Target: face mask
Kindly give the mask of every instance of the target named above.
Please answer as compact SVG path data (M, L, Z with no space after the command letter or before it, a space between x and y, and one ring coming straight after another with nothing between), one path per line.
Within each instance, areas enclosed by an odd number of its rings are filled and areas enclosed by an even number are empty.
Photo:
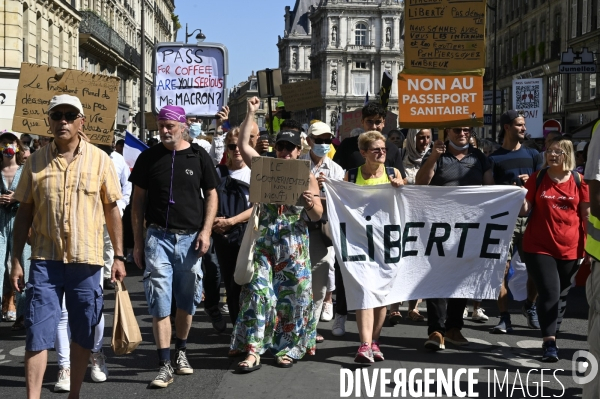
M202 134L201 125L198 123L192 123L190 126L189 130L189 134L192 139L194 139L201 135Z
M312 150L316 156L320 157L324 157L330 150L330 144L314 144L312 148Z
M458 151L465 150L469 148L469 143L463 146L459 146L455 144L450 140L449 141L450 146L454 148L454 149Z
M17 152L19 152L18 146L13 144L7 144L3 149L3 156L8 158L12 158Z

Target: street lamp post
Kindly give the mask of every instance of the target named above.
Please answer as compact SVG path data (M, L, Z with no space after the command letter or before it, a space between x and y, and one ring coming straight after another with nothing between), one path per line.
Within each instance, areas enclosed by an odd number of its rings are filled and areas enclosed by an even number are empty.
M496 0L494 8L486 4L494 13L494 35L493 58L493 77L492 100L492 140L496 142L496 127L497 119L496 121L497 113L496 93L497 79L497 16L497 10L498 4L497 0Z
M186 29L185 34L186 36L185 41L186 45L188 43L188 39L197 31L199 32L197 36L196 34L196 40L199 42L205 41L206 37L202 32L201 29L196 29L190 33L188 35L188 25L186 22Z

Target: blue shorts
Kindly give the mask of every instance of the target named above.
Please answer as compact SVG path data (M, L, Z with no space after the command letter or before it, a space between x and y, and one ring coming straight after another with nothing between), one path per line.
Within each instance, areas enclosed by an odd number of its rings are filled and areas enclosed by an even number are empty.
M145 257L146 267L143 278L144 286L149 312L153 317L162 318L171 315L171 303L173 294L177 307L193 316L197 306L201 303L202 295L202 279L201 260L198 256L198 251L194 249L198 233L183 235L162 231L150 226L147 231L145 250Z
M64 294L67 309L72 341L84 348L91 350L94 346L94 330L102 315L103 307L103 290L99 283L102 266L77 263L67 264L60 261L46 260L31 260L29 279L26 285L26 306L24 323L27 328L26 339L26 351L38 351L50 349L54 347L57 328L61 315L62 298Z

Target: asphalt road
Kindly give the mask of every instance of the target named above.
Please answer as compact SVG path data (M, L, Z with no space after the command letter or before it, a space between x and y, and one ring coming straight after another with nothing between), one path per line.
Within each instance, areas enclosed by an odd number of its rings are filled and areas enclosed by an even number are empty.
M576 287L570 293L566 315L558 340L561 360L555 364L540 363L541 340L539 331L528 329L518 303L511 303L515 333L508 335L493 335L488 332L496 323L498 314L495 302L485 300L483 305L491 319L482 324L467 320L462 334L472 342L469 346L459 348L448 344L444 352L431 353L423 348L427 333L426 324L412 322L405 318L402 323L393 327L385 326L380 343L387 361L364 367L352 362L359 342L354 315L350 314L345 337L331 336L332 322L320 322L319 331L327 340L318 346L317 355L303 358L289 370L274 367L274 360L269 354L263 357L263 369L243 376L233 372L239 359L227 358L231 327L222 335L214 333L208 318L201 309L196 313L188 342L188 357L195 370L191 376L175 376L175 382L165 389L153 390L147 386L157 373L157 357L152 335L151 318L148 314L141 282L141 272L129 266L126 282L144 341L131 355L115 356L110 347L115 292L105 293L106 324L104 346L110 373L108 381L93 384L88 371L82 391L82 398L224 398L338 398L347 394L351 397L383 397L387 392L397 397L422 397L426 388L436 394L439 387L442 397L461 397L463 392L468 397L524 398L549 396L572 398L581 397L581 386L574 383L572 356L578 350L586 350L587 318L588 308L583 287ZM10 331L11 323L0 323L0 398L20 398L25 396L23 359L24 351L24 333ZM66 398L67 394L52 392L58 370L55 351L51 351L43 385L42 398ZM445 386L439 373L451 374L451 387Z

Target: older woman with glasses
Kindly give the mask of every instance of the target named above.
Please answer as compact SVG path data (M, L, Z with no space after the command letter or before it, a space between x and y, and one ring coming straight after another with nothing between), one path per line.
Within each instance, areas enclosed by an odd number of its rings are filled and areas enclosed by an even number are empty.
M399 170L385 167L386 153L385 137L377 131L368 131L359 137L358 144L360 152L366 163L355 169L350 169L346 174L344 180L363 186L389 184L395 187L403 186L403 179ZM361 344L355 357L355 363L371 363L384 360L384 356L379 346L379 340L387 310L385 305L376 308L366 309L356 309L356 316Z
M261 367L260 356L269 349L275 355L277 367L290 368L296 360L301 359L306 353L313 354L315 350L316 324L313 310L311 266L309 255L309 246L307 222L320 220L323 212L317 180L311 172L308 190L303 194L304 206L283 206L265 203L259 204L259 237L255 244L253 279L241 288L240 309L234 328L230 350L248 353L246 359L238 364L237 370L242 373L254 371ZM256 96L247 102L248 113L241 127L238 143L240 153L246 165L251 165L252 158L260 155L249 144L255 114L261 102ZM276 156L280 159L298 159L301 153L301 142L300 131L281 131L277 135L275 146Z
M542 346L543 352L541 361L546 362L555 362L559 360L556 337L566 305L566 298L573 279L579 267L579 260L585 256L586 224L590 210L589 188L578 172L574 171L575 165L573 146L570 140L558 137L549 141L545 152L544 169L534 173L526 182L525 187L528 191L520 215L525 215L530 212L529 222L523 238L524 259L529 275L533 280L538 291L537 308L543 342Z

